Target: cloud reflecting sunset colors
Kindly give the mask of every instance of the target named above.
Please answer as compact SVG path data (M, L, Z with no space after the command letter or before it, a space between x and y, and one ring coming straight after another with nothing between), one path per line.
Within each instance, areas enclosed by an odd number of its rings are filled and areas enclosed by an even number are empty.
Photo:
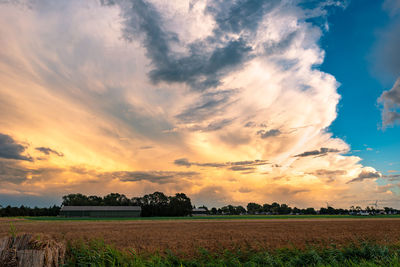
M334 137L328 128L336 117L340 96L337 91L339 84L333 76L318 69L325 57L319 41L327 29L327 10L345 8L345 3L330 1L308 4L297 1L169 1L154 0L70 1L32 0L0 2L0 163L0 195L5 198L10 195L29 195L48 198L74 192L99 195L114 192L135 196L159 190L169 194L184 192L197 204L222 205L228 203L267 202L276 201L301 206L321 206L327 201L336 206L347 207L355 202L364 205L374 199L395 207L397 182L382 186L375 181L385 178L374 168L360 164L361 158L347 154L351 149L345 141Z

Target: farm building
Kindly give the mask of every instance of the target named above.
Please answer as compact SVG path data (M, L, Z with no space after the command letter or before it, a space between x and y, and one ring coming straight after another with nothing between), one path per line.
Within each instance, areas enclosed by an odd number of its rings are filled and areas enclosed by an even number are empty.
M141 206L62 206L60 212L60 216L71 217L140 217L141 213Z
M207 215L208 213L206 209L204 208L195 208L193 209L192 210L192 215L194 216L198 216Z

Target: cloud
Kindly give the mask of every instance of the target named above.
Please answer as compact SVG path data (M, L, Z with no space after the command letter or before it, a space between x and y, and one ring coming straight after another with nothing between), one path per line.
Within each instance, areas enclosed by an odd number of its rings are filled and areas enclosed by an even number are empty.
M383 8L391 14L391 16L397 15L400 10L400 2L397 0L385 0L383 4Z
M374 171L362 170L357 177L347 182L347 183L358 182L359 182L370 179L374 179L381 178L382 176L380 172Z
M381 177L390 181L396 181L400 180L400 174L395 174L391 175L384 175Z
M347 174L347 171L345 170L334 170L320 169L309 173L312 175L314 175L321 178L327 178L327 182L332 182L336 179L342 176Z
M27 179L28 170L27 169L22 167L18 164L14 162L6 161L0 161L0 183L3 182L11 182L9 183L19 184L23 182Z
M152 3L141 0L133 0L131 1L109 1L108 4L115 3L121 8L121 12L124 19L124 37L130 41L135 40L138 35L143 37L143 44L147 52L147 56L152 60L153 69L149 72L149 76L152 81L156 83L163 81L166 82L179 82L188 84L197 90L204 90L210 87L217 87L220 83L220 77L244 62L250 58L249 54L251 49L242 38L232 39L223 38L220 34L215 33L214 36L188 44L188 53L185 55L173 51L172 46L181 42L178 35L165 29L163 17L157 9Z
M208 93L202 95L200 101L193 106L187 108L182 112L175 117L182 122L187 123L200 122L216 115L221 114L225 111L228 106L232 104L231 97L237 93L237 90L223 90L223 91Z
M189 129L192 131L197 131L208 132L217 131L222 129L232 123L233 120L231 119L221 119L223 120L214 121L205 126L197 125L194 126Z
M281 133L282 132L278 129L270 129L272 130L264 131L266 130L261 130L257 132L258 136L259 134L261 138L264 139L266 138L279 136Z
M378 100L378 102L383 104L382 117L382 121L383 127L393 124L397 122L400 122L400 78L398 78L394 85L390 90L386 91L384 91ZM400 74L400 70L399 68L399 72Z
M144 150L152 149L154 147L152 146L142 146L140 147L139 148L139 149Z
M42 144L45 139L67 155L44 161L2 160L14 163L5 169L1 184L2 191L60 196L65 192L104 194L111 192L144 194L157 190L170 194L183 191L195 201L209 205L246 204L249 199L263 203L279 200L287 203L317 205L329 198L341 198L352 193L360 199L376 193L376 182L372 179L346 184L350 177L357 176L364 168L359 157L339 153L350 149L342 139L333 137L328 128L336 118L339 98L335 77L320 70L325 55L319 43L326 31L326 17L337 1L298 2L294 1L189 1L129 0L99 1L56 1L31 0L31 8L2 4L0 11L0 132L16 133L30 144ZM18 154L23 156L36 151L33 145ZM198 174L180 171L181 167L193 168ZM240 189L247 188L250 183L252 192L244 193ZM343 199L344 206L355 199ZM347 171L342 176L334 170ZM395 203L395 197L386 200Z
M174 165L189 167L194 166L205 167L222 168L226 168L233 171L250 171L255 170L256 165L257 166L261 166L265 165L270 164L268 161L264 160L239 161L234 162L216 163L205 163L191 162L187 159L186 158L182 158L174 161Z
M203 204L209 207L221 207L227 205L228 201L232 204L236 204L230 201L230 198L227 192L226 188L216 185L210 185L203 187L198 191L193 193L192 195L193 199L195 199L197 203L201 203L201 205Z
M240 187L238 191L241 193L249 193L253 191L249 188L245 187L241 187L241 189Z
M247 0L245 1L210 1L207 8L207 12L213 15L217 23L217 27L216 31L225 32L239 33L246 30L253 31L256 29L263 17L277 5L280 1L255 1Z
M8 135L0 133L0 158L7 159L21 160L28 161L32 161L33 159L29 156L23 155L26 149L23 145L16 143L12 137Z
M382 114L382 123L383 129L400 121L400 56L397 49L400 47L400 17L399 13L400 7L399 1L395 0L385 0L382 7L390 14L391 20L386 28L378 35L379 39L375 48L374 55L374 62L376 62L376 69L381 73L391 78L398 78L391 89L383 92L377 102L383 105Z
M33 168L22 165L21 162L11 161L0 161L0 182L6 182L14 184L19 185L25 182L38 182L42 181L45 182L51 180L55 176L59 175L65 171L63 168L55 167L45 167Z
M187 160L189 159L183 158L179 159L176 159L174 162L174 164L180 166L191 167L192 163Z
M38 147L34 148L38 151L39 151L45 154L46 155L54 154L55 155L60 156L58 157L63 157L64 155L63 153L59 152L47 147Z
M339 153L340 151L341 150L323 147L319 149L321 150L317 150L307 151L297 155L294 156L296 157L300 157L317 156L321 156L325 155L329 153Z
M190 178L199 174L196 172L185 172L163 171L118 171L114 172L104 173L99 176L104 177L116 179L125 182L130 182L147 181L153 183L161 184L170 183L175 183L179 182L183 178Z
M233 166L229 168L230 170L235 171L252 171L256 169L254 167L242 166Z

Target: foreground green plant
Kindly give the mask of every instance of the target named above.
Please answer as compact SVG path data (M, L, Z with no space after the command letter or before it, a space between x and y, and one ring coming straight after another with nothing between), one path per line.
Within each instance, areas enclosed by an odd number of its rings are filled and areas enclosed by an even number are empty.
M241 266L245 267L266 266L400 266L400 246L394 246L389 247L381 245L366 243L358 245L352 245L342 248L311 248L303 250L291 248L280 249L272 251L255 251L249 250L225 251L217 253L201 249L197 255L189 259L176 256L171 252L167 252L163 255L155 254L148 256L138 255L134 250L122 251L104 243L102 240L94 240L87 243L82 241L68 244L66 266L102 266L106 267L117 266L180 266L201 267L212 266L231 267Z
M14 224L12 223L14 222L10 222L10 226L9 233L12 238L15 238L17 235L17 230Z

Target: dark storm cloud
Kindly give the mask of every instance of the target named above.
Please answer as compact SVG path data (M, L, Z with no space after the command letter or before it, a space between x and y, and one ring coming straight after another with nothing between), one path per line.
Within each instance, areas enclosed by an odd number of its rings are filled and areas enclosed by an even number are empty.
M100 176L104 178L104 177L118 179L121 181L125 182L148 181L154 183L160 184L171 183L175 183L179 182L183 178L190 178L199 174L196 172L185 172L163 171L119 171L115 172L102 173Z
M224 90L224 91L208 93L202 95L200 101L194 106L186 109L181 113L176 116L176 118L185 123L199 122L211 117L212 117L221 113L231 104L231 100L232 96L236 94L237 90Z
M400 56L399 52L400 42L400 13L389 28L380 36L380 40L375 52L376 54L378 66L396 77L400 76Z
M221 71L228 71L236 66L240 65L249 58L249 53L251 49L244 40L239 39L230 41L223 46L214 50L211 55L207 55L204 51L202 54L197 45L192 45L191 51L191 55L187 57L175 59L169 59L169 62L163 66L163 64L158 65L158 68L151 71L150 74L150 78L155 82L163 81L170 82L183 82L187 83L196 89L204 90L210 87L217 87L220 83L219 79L222 74Z
M392 90L385 91L383 92L378 101L383 104L382 116L383 124L384 127L393 124L397 122L400 122L400 78L398 78L398 79L394 85L391 89ZM400 46L400 41L399 44Z
M38 151L39 151L47 155L53 154L59 156L59 157L63 157L64 155L63 153L59 152L47 147L38 147L34 148Z
M250 58L252 50L245 40L240 38L226 40L220 33L216 33L210 37L187 45L188 54L183 56L173 52L170 45L174 43L180 44L180 40L176 34L168 31L163 27L164 23L161 15L153 5L143 0L122 1L118 0L115 1L103 1L104 5L118 4L121 9L121 15L124 20L124 37L129 41L137 39L137 36L141 36L143 44L147 52L147 56L151 59L153 67L149 74L150 79L155 83L163 81L166 82L178 82L185 83L197 90L204 90L208 88L218 86L223 75L241 65ZM255 3L260 1L249 1L245 3L238 2L236 6L231 6L231 18L220 17L221 13L217 12L215 8L209 7L208 11L213 14L216 18L219 28L218 32L225 32L226 28L230 28L235 32L241 29L255 30L251 25L255 25L265 11L264 6L270 6L270 1L265 1L259 4ZM242 17L234 17L240 15Z
M266 13L267 13L281 1L279 0L261 0L257 1L251 0L245 0L233 1L229 0L221 1L215 1L212 0L208 1L207 12L213 15L217 23L217 27L216 31L223 32L241 33L243 30L254 31L257 29L259 23Z
M397 0L385 0L383 6L383 7L391 16L391 24L379 35L379 40L377 46L375 47L374 60L376 63L377 70L385 73L397 78L397 80L391 90L383 92L378 101L379 103L383 104L382 117L382 122L383 128L390 125L400 122L400 55L399 51L400 43L400 2Z
M378 172L372 171L367 171L363 170L357 177L347 182L347 184L350 183L354 182L358 182L370 179L376 179L382 177L382 175Z
M292 32L288 34L283 38L283 39L278 42L274 41L270 41L264 44L266 54L268 55L277 54L281 54L285 52L291 45L294 41L297 35L297 32Z
M193 166L206 167L221 168L225 168L234 171L251 171L255 170L255 166L260 166L270 164L266 160L262 160L240 161L235 162L215 163L207 163L191 162L187 159L186 158L182 158L174 161L174 165L189 167Z
M20 160L31 161L33 160L30 156L26 156L22 154L24 153L26 148L23 145L16 143L12 137L8 135L0 133L0 158L9 159Z
M275 137L280 135L281 134L280 130L276 129L270 129L272 130L264 131L266 130L261 130L257 132L257 135L260 135L261 138L264 139L271 137Z
M307 151L297 155L294 156L296 157L300 157L317 156L321 156L325 155L329 153L337 153L341 151L337 149L327 148L322 147L320 150Z

